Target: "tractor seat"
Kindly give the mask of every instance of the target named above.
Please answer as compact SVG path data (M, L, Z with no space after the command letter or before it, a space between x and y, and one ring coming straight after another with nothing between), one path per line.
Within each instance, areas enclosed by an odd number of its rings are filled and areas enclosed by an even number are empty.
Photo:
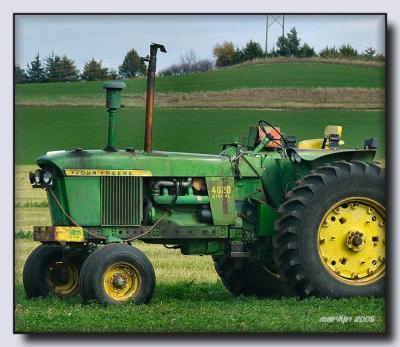
M324 149L325 148L329 148L329 135L338 135L339 137L339 145L343 145L345 143L342 139L342 126L338 126L330 125L325 128L324 134L324 138L314 139L309 139L301 141L298 144L298 148L303 149L322 149L323 147L324 141L325 143Z

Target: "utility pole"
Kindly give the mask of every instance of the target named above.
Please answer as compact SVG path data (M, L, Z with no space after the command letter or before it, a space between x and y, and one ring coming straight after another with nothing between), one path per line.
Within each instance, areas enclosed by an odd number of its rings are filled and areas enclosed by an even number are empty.
M266 19L266 35L265 50L265 55L267 59L268 47L268 30L269 26L268 24L269 20L269 16L267 14Z
M269 28L275 23L282 27L282 36L284 36L285 32L285 15L266 15L266 34L265 49L265 53L267 57L268 51L268 40ZM269 17L271 17L272 21L270 23L269 21Z

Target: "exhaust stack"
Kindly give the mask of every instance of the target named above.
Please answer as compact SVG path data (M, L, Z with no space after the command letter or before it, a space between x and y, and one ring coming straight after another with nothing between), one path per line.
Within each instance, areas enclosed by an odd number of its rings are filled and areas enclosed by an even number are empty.
M161 52L165 53L167 52L164 46L160 44L152 43L150 46L150 56L145 57L140 59L145 62L148 62L147 79L147 84L146 107L146 113L145 134L144 149L147 153L152 151L152 132L153 124L154 102L154 89L155 83L156 63L156 59L158 48Z

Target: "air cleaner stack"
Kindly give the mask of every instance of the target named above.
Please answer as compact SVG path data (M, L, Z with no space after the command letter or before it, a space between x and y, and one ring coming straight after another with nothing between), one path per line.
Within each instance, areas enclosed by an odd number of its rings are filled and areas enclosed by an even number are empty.
M108 141L107 146L103 149L106 151L115 151L115 117L118 111L122 107L120 102L121 98L121 91L126 88L126 84L122 82L107 82L102 85L106 90L106 106L108 110L109 116L108 137Z

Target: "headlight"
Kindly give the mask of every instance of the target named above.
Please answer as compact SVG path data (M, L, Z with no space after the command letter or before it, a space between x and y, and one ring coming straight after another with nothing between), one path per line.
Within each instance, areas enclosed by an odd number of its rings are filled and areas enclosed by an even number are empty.
M294 162L300 163L302 159L301 158L296 152L292 152L290 155L290 158L291 162L296 163Z
M40 170L36 170L35 175L35 182L36 184L40 184L41 180L41 172Z
M50 182L51 184L52 178L52 174L50 172L46 171L43 174L43 181L47 186Z

